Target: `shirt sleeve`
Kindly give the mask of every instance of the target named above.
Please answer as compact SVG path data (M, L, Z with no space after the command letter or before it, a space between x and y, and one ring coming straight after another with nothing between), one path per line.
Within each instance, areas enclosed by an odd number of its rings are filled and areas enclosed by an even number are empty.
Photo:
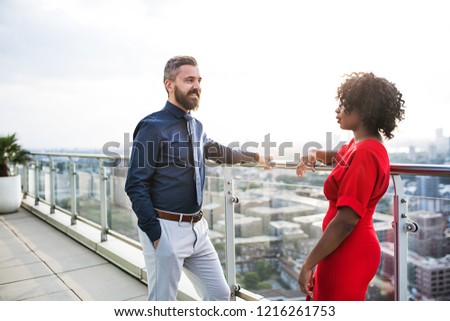
M138 225L141 230L146 233L152 242L159 239L161 235L161 228L158 220L156 217L152 201L150 197L150 180L154 173L156 168L158 159L160 142L161 142L160 132L155 123L150 120L143 120L136 128L125 187L125 190L131 201L133 211L136 213L138 220Z
M361 217L365 215L368 204L372 196L375 187L378 174L378 164L374 154L367 150L362 149L360 150L356 150L348 162L344 164L342 159L340 166L346 166L346 170L338 190L337 207L342 207L347 206L351 208Z
M235 164L240 163L259 162L259 155L256 153L241 150L241 149L227 147L207 138L204 146L204 150L205 158L212 160L219 164Z

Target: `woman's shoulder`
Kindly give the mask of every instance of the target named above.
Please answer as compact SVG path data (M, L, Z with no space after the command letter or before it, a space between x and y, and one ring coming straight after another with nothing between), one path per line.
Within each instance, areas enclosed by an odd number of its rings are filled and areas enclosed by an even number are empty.
M342 146L338 154L345 158L352 158L358 155L360 157L366 155L387 155L387 151L383 143L379 140L371 138L356 142L353 137L350 141Z
M356 143L355 144L355 149L358 150L371 152L375 152L386 151L386 149L382 141L372 138L368 138Z
M365 139L365 140L358 142L355 146L353 151L354 155L352 156L359 158L370 158L377 161L382 163L389 162L389 157L386 149L382 141L375 139Z

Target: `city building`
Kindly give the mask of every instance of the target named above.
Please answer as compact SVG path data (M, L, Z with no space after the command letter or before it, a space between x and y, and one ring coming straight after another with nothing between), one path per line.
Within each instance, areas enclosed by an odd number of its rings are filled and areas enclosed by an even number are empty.
M440 258L447 254L447 249L446 245L447 243L445 231L447 228L447 223L443 215L440 213L424 211L415 211L413 212L409 212L408 216L410 219L418 224L419 228L417 232L410 235L409 240L409 250L414 252L424 257Z

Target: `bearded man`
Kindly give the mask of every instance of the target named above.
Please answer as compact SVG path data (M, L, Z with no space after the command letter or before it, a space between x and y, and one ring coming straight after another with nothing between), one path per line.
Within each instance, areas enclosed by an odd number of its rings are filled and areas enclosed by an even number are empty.
M208 236L208 223L202 216L203 189L205 178L205 159L210 159L220 163L232 164L246 162L254 162L265 166L266 162L260 154L229 148L212 140L204 133L202 123L192 116L191 112L198 109L201 95L201 77L196 60L189 56L175 56L167 62L164 71L164 85L169 97L164 108L145 117L138 123L133 136L133 145L125 188L138 219L138 231L147 270L149 295L147 300L158 301L175 301L183 268L189 271L188 275L191 279L198 293L203 300L229 300L230 292L217 254Z

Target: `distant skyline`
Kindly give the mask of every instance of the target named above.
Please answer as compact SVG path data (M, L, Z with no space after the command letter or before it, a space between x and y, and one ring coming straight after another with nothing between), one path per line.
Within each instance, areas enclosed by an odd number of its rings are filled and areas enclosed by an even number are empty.
M144 0L119 1L49 0L1 0L0 5L0 135L16 132L20 143L28 149L41 150L60 148L73 149L100 149L108 142L122 143L127 134L131 135L138 121L148 114L162 108L167 98L162 81L163 68L168 58L181 54L191 55L197 58L203 79L203 90L200 108L195 114L203 123L209 136L222 143L263 142L267 134L275 143L292 142L296 147L310 141L325 143L327 131L338 139L348 139L352 133L341 131L335 119L336 91L345 74L354 71L370 71L397 84L406 102L406 120L400 124L393 140L386 145L394 147L402 142L418 143L435 138L437 128L443 128L443 135L450 136L447 111L450 107L450 24L447 1L331 1L257 0L219 2L203 0L182 1Z

